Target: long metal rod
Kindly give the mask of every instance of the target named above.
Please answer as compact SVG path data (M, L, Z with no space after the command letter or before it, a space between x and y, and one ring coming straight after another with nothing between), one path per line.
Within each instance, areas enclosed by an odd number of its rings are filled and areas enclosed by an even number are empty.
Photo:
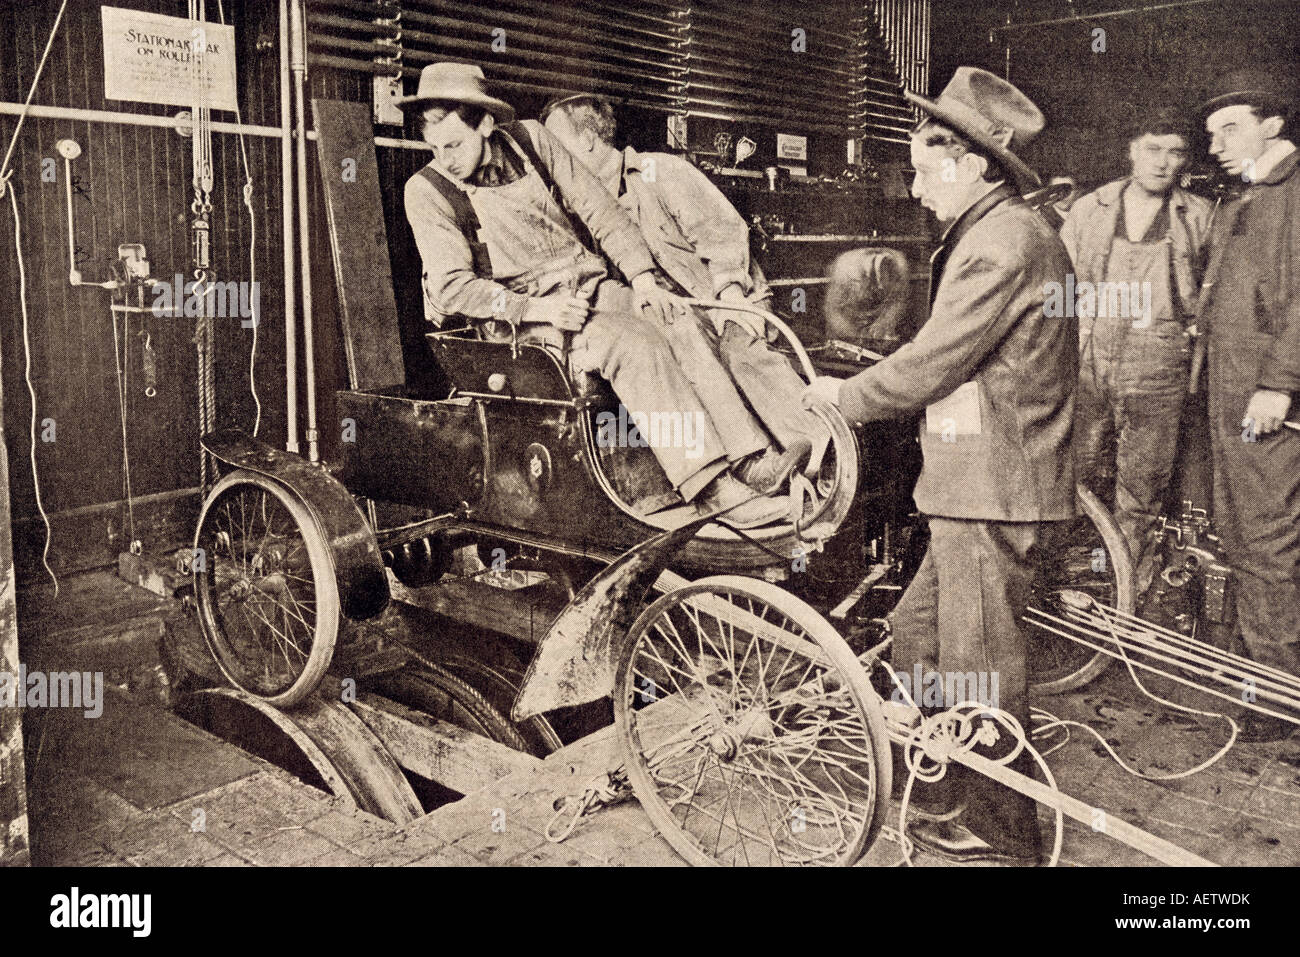
M291 107L291 81L288 10L288 0L279 0L279 59L280 125L278 132L280 140L283 269L285 345L286 431L286 451L299 454L297 411L297 360L294 217L293 142Z
M1074 23L1085 24L1091 21L1134 15L1138 15L1160 10L1197 6L1213 3L1223 3L1223 0L1178 0L1170 2L1141 7L1126 8L1121 10L1064 17L1021 23L1010 23L990 29L990 35L1025 29Z
M1294 716L1265 708L1256 701L1245 701L1240 694L1232 695L1217 688L1209 687L1146 662L1128 657L1109 645L1105 646L1086 640L1084 631L1073 626L1067 631L1052 625L1048 620L1026 619L1028 623L1046 631L1122 661L1135 668L1140 668L1204 693L1226 700L1237 706L1295 723L1300 723ZM1114 642L1110 635L1098 636L1108 642Z
M1237 662L1207 654L1198 649L1182 647L1162 639L1159 635L1136 628L1120 628L1106 615L1099 616L1099 621L1090 617L1082 619L1068 618L1064 619L1036 610L1043 617L1104 639L1108 637L1124 648L1141 653L1204 676L1228 681L1236 678L1271 685L1274 694L1288 696L1283 702L1300 706L1300 681L1292 677L1278 678L1252 668L1254 663L1247 659Z
M300 253L301 301L306 399L307 411L306 434L309 461L314 464L319 461L315 383L309 212L310 198L308 190L305 106L306 58L306 27L301 0L290 0L290 13L292 28L292 48L291 69L293 76L297 153L296 157L299 240Z
M34 105L26 111L32 118L65 120L182 130L191 130L192 121L174 117L52 106ZM240 134L279 139L285 137L286 127L212 121L212 132L235 135ZM375 137L373 141L377 146L423 150L431 149L425 142L385 137ZM22 104L0 101L0 115L20 115L24 108ZM289 58L286 52L284 93L286 98L291 98L291 81L288 67ZM318 133L314 130L308 130L305 138L310 141L318 140ZM287 118L288 133L291 140L293 135L292 120Z

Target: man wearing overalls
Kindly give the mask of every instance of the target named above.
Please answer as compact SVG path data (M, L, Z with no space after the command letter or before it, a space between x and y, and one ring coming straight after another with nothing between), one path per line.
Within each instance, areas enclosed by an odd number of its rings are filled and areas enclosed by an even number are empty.
M1155 554L1149 537L1163 509L1175 462L1191 352L1187 328L1194 319L1201 265L1213 204L1178 187L1175 181L1187 161L1191 132L1179 117L1157 113L1143 117L1128 140L1132 175L1110 183L1076 201L1060 232L1074 265L1080 339L1080 380L1076 398L1075 455L1080 478L1106 501L1114 490L1114 513L1138 570L1138 591L1145 591L1153 578Z
M773 449L765 437L738 430L705 405L681 369L658 325L684 320L677 300L656 284L653 255L619 205L555 139L535 122L514 123L514 108L487 93L483 71L472 65L441 63L424 68L417 93L400 104L422 115L422 136L433 149L435 159L405 184L405 209L422 258L426 317L439 326L447 316L459 315L487 326L510 326L523 342L563 350L567 336L570 369L597 373L606 378L630 414L678 413L697 422L698 443L690 449L657 443L650 446L675 489L702 512L731 506L725 520L742 528L768 524L783 516L785 505L771 498L753 498L754 491L732 475L730 468L754 456L765 460L764 479L787 471L791 463ZM608 277L608 268L597 247L631 280L631 289ZM584 243L577 230L585 227L594 242Z

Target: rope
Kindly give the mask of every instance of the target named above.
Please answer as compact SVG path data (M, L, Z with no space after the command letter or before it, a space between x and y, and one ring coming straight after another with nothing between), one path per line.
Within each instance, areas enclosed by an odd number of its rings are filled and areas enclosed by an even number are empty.
M906 840L901 842L903 855L899 865L912 866L912 845L906 838L906 818L914 785L917 780L936 782L944 777L951 762L961 755L972 752L978 744L993 745L1000 736L996 728L983 723L977 731L974 718L988 716L1012 736L1016 745L1006 754L991 761L1000 765L1008 765L1024 751L1031 755L1043 773L1046 784L1057 795L1060 790L1044 757L1030 742L1023 727L1013 715L1005 711L974 702L962 702L955 707L923 719L904 744L903 751L909 774L900 805L898 834ZM1054 808L1055 833L1047 867L1058 865L1063 840L1064 816L1059 806ZM908 690L899 684L892 670L885 668L909 704L917 707Z
M200 435L205 435L214 430L216 424L215 349L213 319L207 297L209 291L208 272L210 265L210 214L212 209L213 163L210 107L207 102L208 68L206 54L207 45L205 0L189 0L189 18L195 25L191 47L190 74L194 99L192 141L192 183L194 194L191 209L194 215L194 281L193 294L204 298L204 306L196 323L195 337L198 363L197 379ZM215 457L200 447L200 485L204 495L210 489L209 473L215 475L217 468Z
M1119 767L1132 776L1151 781L1175 780L1188 777L1212 766L1223 758L1236 742L1239 734L1239 726L1233 718L1225 714L1200 710L1168 700L1149 690L1138 677L1131 661L1102 606L1092 597L1092 602L1107 626L1129 673L1133 681L1140 691L1153 701L1180 711L1201 716L1217 718L1227 721L1231 728L1229 740L1220 750L1200 764L1186 770L1168 774L1152 774L1139 771L1127 764L1099 732L1085 723L1062 719L1041 708L1033 708L1031 718L1043 722L1034 731L1035 736L1042 735L1058 727L1067 729L1071 727L1081 728L1096 738ZM1053 751L1063 747L1066 741L1062 741Z

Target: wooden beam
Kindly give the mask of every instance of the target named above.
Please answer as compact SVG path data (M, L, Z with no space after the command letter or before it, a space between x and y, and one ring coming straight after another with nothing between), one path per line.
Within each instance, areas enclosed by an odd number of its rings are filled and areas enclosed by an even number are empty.
M0 866L21 866L30 864L30 854L26 798L26 780L20 707L0 707ZM19 636L16 602L16 587L12 548L7 447L0 429L0 672L17 673L20 659Z
M429 586L414 588L403 586L390 574L389 579L393 598L445 616L461 623L511 637L536 645L546 633L551 623L564 607L564 603L542 585L511 591L468 579L448 579Z
M128 549L130 542L125 501L118 501L64 510L49 515L51 530L49 564L60 577L83 571L111 566L117 563L119 554ZM141 496L133 499L136 533L150 554L158 556L192 542L200 505L198 489L191 488ZM13 530L13 546L18 580L25 584L49 581L41 561L46 531L41 517L33 516L15 520Z
M375 734L403 768L465 795L475 793L507 775L541 768L542 760L372 693L362 693L352 705L354 711Z

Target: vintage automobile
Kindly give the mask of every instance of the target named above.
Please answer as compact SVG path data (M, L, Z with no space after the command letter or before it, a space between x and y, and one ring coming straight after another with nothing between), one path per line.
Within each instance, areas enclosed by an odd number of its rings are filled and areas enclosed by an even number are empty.
M434 582L445 567L447 532L469 533L483 541L521 546L550 557L556 574L593 573L652 536L690 523L698 527L673 556L672 568L687 577L724 570L778 582L827 611L852 596L855 604L887 611L917 562L924 543L909 495L916 472L916 442L909 426L853 430L833 409L818 410L832 431L832 447L816 483L797 477L789 520L746 532L728 526L724 515L700 525L692 507L644 510L673 493L648 448L598 442L598 416L615 413L619 403L602 382L571 385L557 356L537 346L490 342L460 330L429 334L432 351L453 386L447 396L413 396L405 386L339 392L340 414L355 423L355 442L344 443L341 461L320 466L231 430L206 436L204 446L231 469L212 489L203 506L194 544L206 556L195 582L202 629L216 660L233 684L286 708L308 696L328 668L342 619L363 620L379 613L390 598L385 560L399 577ZM1130 561L1113 522L1093 496L1080 489L1081 519L1043 568L1043 595L1061 587L1093 592L1102 602L1132 609ZM1091 679L1098 661L1062 646L1036 662L1036 683L1058 690ZM374 503L394 503L426 510L427 515L393 528L374 525ZM782 331L805 375L815 374L813 362L781 318L756 310ZM822 362L842 373L852 361L842 358ZM423 561L412 565L410 543Z
M601 433L621 407L606 383L589 376L571 380L562 357L537 346L493 339L468 326L426 336L446 387L424 388L407 384L395 315L380 322L373 304L390 293L373 286L374 263L387 260L376 178L372 190L348 189L335 199L363 207L329 208L338 288L363 287L356 316L343 309L343 338L353 387L336 392L337 411L348 430L336 460L317 463L230 429L206 435L202 444L225 468L202 504L191 563L198 616L206 643L222 674L243 694L282 710L304 703L328 672L339 648L388 607L399 584L406 598L437 586L453 550L468 543L560 582L571 601L553 620L520 679L484 661L471 677L492 680L496 697L520 730L559 710L613 696L631 777L643 804L679 852L696 863L737 857L759 831L745 815L780 816L780 840L763 839L760 857L786 863L852 863L878 830L889 793L890 761L879 703L887 685L871 686L867 669L886 660L889 612L925 552L925 529L910 496L919 468L919 443L911 422L852 429L834 409L820 409L833 440L816 477L791 479L786 517L766 527L742 531L678 501L648 447ZM1130 613L1134 603L1131 561L1116 524L1095 497L1080 489L1080 514L1043 553L1033 605L1050 611L1080 600ZM1100 650L1035 633L1030 680L1041 690L1061 690L1089 681L1109 660ZM881 357L860 349L805 348L782 318L749 306L768 323L801 375L848 374ZM369 112L333 103L317 110L323 168L333 168L330 149L354 156L372 135ZM715 832L717 789L730 796L731 820ZM737 773L750 785L734 796ZM755 747L771 758L754 766Z

